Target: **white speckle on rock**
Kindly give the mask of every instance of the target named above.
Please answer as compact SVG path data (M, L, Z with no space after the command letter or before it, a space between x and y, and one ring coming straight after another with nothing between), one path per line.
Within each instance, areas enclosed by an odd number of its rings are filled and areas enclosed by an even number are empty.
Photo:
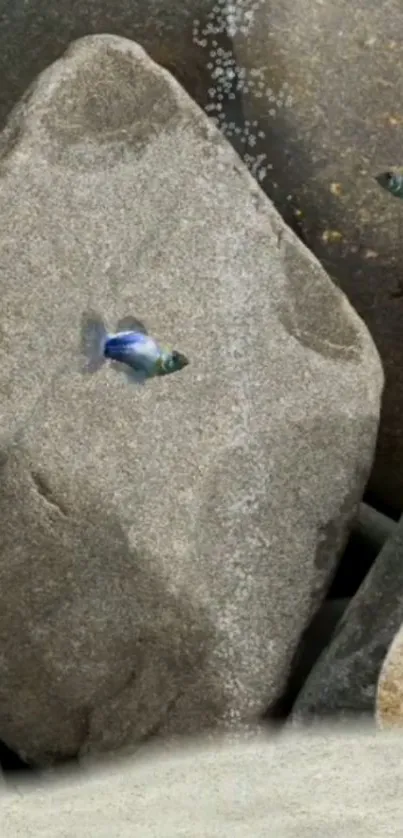
M268 109L268 116L274 119L277 115L276 108L291 107L292 97L286 94L290 87L288 82L281 83L277 90L267 84L265 68L257 66L248 69L239 65L231 48L226 50L217 38L219 35L233 39L238 34L248 36L254 23L255 13L261 6L261 0L238 0L232 3L225 0L217 0L207 17L203 27L199 19L193 20L193 40L198 46L209 50L207 68L211 73L212 86L208 91L208 96L215 102L205 105L204 111L215 123L226 137L233 140L237 137L243 148L246 144L250 150L256 147L259 140L265 139L266 135L255 120L253 124L254 130L246 129L246 122L243 127L227 122L225 102L234 102L239 94L251 96L261 100L265 98L272 107ZM249 155L242 151L243 161L260 184L267 174L267 168L258 162L257 153ZM216 112L220 112L218 122ZM267 155L263 155L264 162Z
M218 79L224 72L223 68L220 66L216 66L212 73L212 78L214 79Z

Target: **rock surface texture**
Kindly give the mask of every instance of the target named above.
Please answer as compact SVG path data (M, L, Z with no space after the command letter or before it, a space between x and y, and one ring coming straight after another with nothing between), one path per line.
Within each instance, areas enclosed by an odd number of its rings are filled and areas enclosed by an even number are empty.
M386 384L378 448L370 485L377 499L400 511L403 507L403 435L400 428L403 408L403 343L401 337L403 298L401 242L403 227L403 203L381 189L373 178L382 171L402 166L403 84L402 60L403 26L403 7L399 0L387 0L382 4L369 0L248 0L237 0L228 16L240 79L249 138L244 146L247 160L282 214L299 228L307 244L341 287L368 326L381 355L385 370Z
M26 760L40 764L83 752L115 749L157 733L186 733L216 724L231 725L254 719L273 704L284 685L290 660L301 633L324 596L372 465L384 376L377 352L364 324L315 259L291 233L229 145L169 73L157 66L137 44L108 35L81 39L40 77L15 110L1 139L0 179L0 438L2 535L0 545L0 738ZM145 321L153 335L183 350L192 363L182 372L136 389L109 367L88 379L78 372L79 319L86 308L98 309L112 329L121 316L132 314Z

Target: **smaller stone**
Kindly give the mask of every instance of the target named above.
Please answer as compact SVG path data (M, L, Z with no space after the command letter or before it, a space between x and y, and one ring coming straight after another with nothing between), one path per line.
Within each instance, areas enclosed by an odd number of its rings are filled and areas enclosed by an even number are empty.
M322 235L322 239L324 243L332 243L341 241L343 237L340 231L330 229L326 229Z
M342 196L342 187L340 183L334 182L330 184L330 190L332 194L338 197Z
M382 728L399 727L403 727L403 623L399 629L392 642L382 667L378 683L376 702L376 716L377 724Z

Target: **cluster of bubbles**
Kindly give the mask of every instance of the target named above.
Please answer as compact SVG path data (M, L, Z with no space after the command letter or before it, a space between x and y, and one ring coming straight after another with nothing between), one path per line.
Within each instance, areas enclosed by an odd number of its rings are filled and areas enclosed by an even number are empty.
M208 92L209 102L205 107L205 112L216 124L241 155L244 162L256 179L260 182L264 180L272 166L267 160L266 153L257 153L256 148L258 141L265 139L265 132L259 129L258 120L235 119L228 115L230 105L235 103L244 94L249 94L258 99L265 97L268 104L267 116L276 117L276 108L289 107L293 104L287 83L283 84L277 95L272 88L268 87L262 69L253 68L248 71L237 63L230 41L237 34L247 37L254 22L255 13L261 5L262 0L219 0L207 16L203 29L199 20L193 20L193 41L196 45L209 51L207 67L211 76L211 86ZM230 45L226 49L222 44L223 40L221 36L226 36Z

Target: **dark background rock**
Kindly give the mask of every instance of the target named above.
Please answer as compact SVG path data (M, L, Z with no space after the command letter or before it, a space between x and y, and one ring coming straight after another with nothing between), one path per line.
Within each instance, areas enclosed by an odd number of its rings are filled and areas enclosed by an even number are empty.
M234 36L235 51L239 66L246 68L243 110L248 121L258 120L255 146L246 150L251 157L266 155L260 169L265 176L261 183L285 219L290 220L301 236L367 323L382 357L387 377L376 459L370 483L373 502L386 504L398 514L403 506L403 412L402 267L403 204L381 189L374 178L380 171L403 164L403 6L395 0L380 4L372 0L325 0L321 3L298 0L265 0L241 4ZM246 12L253 9L249 25L244 33ZM259 139L258 128L266 134Z
M171 71L201 106L208 101L207 92L212 76L206 66L209 60L206 48L197 45L192 36L194 18L199 19L202 26L215 4L210 0L152 0L148 3L141 0L114 0L113 4L105 0L57 0L0 0L0 126L4 125L7 115L36 76L64 53L67 46L76 39L89 34L115 34L137 41L154 59ZM222 33L221 42L228 41Z

